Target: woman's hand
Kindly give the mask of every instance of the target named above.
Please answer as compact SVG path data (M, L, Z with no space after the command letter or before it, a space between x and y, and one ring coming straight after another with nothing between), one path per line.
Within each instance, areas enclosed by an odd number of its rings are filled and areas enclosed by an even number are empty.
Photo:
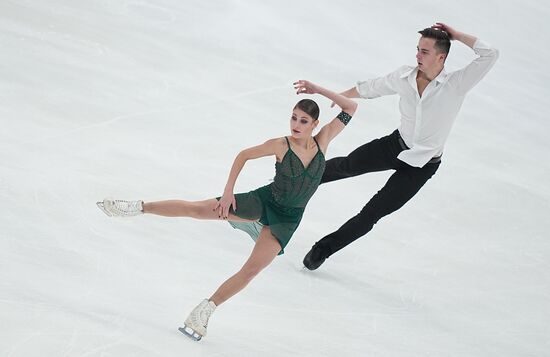
M234 211L238 210L237 209L236 202L233 192L224 192L223 196L221 197L213 211L218 211L218 215L220 219L221 218L225 220L228 218L230 209L232 205Z
M300 94L314 94L319 93L319 89L320 87L313 83L306 80L298 80L298 81L294 83L294 88L298 91L295 93Z

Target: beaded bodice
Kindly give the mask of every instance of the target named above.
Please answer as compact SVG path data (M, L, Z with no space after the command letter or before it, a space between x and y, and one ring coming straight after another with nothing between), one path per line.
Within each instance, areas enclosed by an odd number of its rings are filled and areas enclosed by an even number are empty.
M307 203L317 189L321 181L325 168L325 158L316 140L314 139L318 149L317 153L306 168L303 163L296 153L292 150L289 140L285 137L288 145L288 149L281 162L276 162L276 173L273 184L271 184L273 197L278 204L288 207L305 207Z

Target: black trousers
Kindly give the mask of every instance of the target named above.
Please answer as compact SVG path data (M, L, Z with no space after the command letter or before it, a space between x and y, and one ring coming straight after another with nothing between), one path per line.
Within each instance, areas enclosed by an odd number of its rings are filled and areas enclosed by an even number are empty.
M336 231L322 238L317 244L328 257L370 231L379 219L399 209L417 193L420 189L435 173L439 167L440 162L430 163L421 168L411 166L396 158L404 148L399 133L396 129L392 134L372 141L359 147L345 157L337 157L326 161L326 168L321 183L329 182L356 176L366 173L388 170L395 170L381 190L376 193L357 215L350 219Z

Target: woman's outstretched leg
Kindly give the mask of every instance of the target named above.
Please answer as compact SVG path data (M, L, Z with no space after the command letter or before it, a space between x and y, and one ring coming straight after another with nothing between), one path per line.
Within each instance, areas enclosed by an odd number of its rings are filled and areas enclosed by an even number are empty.
M210 200L197 201L171 200L143 203L143 212L168 217L188 217L197 219L218 220L222 218L217 214L219 213L215 209L218 201L215 199L208 199ZM236 218L232 215L231 219Z
M243 266L238 272L223 283L212 296L210 299L203 300L191 313L185 321L185 327L179 330L194 339L199 340L206 335L207 327L209 319L216 307L240 291L261 271L270 264L277 255L281 249L279 242L273 237L268 227L264 226L250 256Z
M170 200L153 202L133 201L107 199L97 203L98 207L109 216L122 217L139 215L145 213L153 214L168 217L187 217L206 220L221 220L221 209L216 209L218 201L214 199L199 201ZM249 221L230 213L226 219L233 221Z

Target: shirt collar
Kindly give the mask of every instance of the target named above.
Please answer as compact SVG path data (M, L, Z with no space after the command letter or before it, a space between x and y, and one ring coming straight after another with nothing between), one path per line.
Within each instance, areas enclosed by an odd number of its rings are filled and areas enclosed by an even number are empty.
M414 72L416 75L416 73L418 69L418 67L413 67L409 69L402 74L401 74L400 78L405 78L409 76L410 74Z
M445 70L445 68L443 68L436 78L433 80L435 80L440 83L444 83L448 80L448 76Z
M444 83L448 80L448 76L446 70L445 72L445 68L444 67L435 79L434 77L434 80L440 83ZM405 78L411 76L412 74L414 78L415 78L418 71L418 66L410 69L404 72L400 77L401 78Z

